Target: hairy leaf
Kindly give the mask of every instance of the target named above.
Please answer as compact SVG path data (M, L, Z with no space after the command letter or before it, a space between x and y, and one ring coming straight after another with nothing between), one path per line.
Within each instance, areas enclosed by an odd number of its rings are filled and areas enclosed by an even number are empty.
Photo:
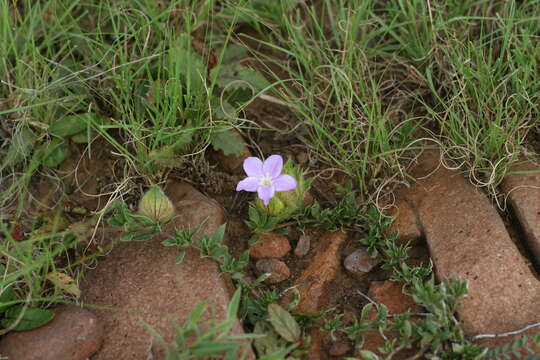
M73 115L64 117L54 122L49 126L48 130L52 135L60 137L68 137L79 133L87 129L87 127L89 124L90 117L95 116L95 114L87 113L89 114Z
M301 330L298 324L292 315L280 306L274 303L269 305L268 306L269 320L277 333L281 336L286 340L290 342L295 342L299 340L301 335Z
M231 129L214 132L211 137L210 141L215 150L222 150L225 155L234 155L238 157L242 155L244 150L244 142L239 134L235 131Z
M12 140L5 158L4 162L3 167L8 166L12 166L17 164L22 161L29 156L33 149L35 140L38 138L29 128L24 127L13 135Z

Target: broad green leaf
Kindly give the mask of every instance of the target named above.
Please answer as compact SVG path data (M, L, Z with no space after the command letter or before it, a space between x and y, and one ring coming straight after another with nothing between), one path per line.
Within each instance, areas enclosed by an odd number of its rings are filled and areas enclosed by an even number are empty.
M222 150L225 155L234 155L238 157L242 155L244 151L244 142L241 137L236 131L230 129L228 130L223 130L214 132L211 137L210 141L215 150Z
M12 140L5 158L4 162L3 167L8 166L12 166L22 161L29 156L33 149L35 140L38 138L30 129L24 127L13 135Z
M73 142L81 144L83 143L87 143L92 139L93 135L93 131L91 129L89 132L85 131L83 131L72 136L71 139Z
M49 167L54 167L60 164L68 157L69 153L68 145L66 141L61 139L55 138L48 144L43 144L41 148L43 152L42 165Z
M236 320L236 314L237 314L240 303L241 296L241 292L242 288L240 286L235 292L230 302L227 312L227 319L230 320L234 321L235 318Z
M211 102L212 107L214 116L219 120L234 119L237 117L238 112L236 108L227 101L217 97L214 97Z
M0 320L0 324L5 328L9 328L13 326L12 330L17 331L24 331L34 329L42 326L48 323L54 318L54 314L52 311L36 308L26 308L22 305L18 305L8 309L4 314L4 318ZM20 321L16 322L20 315L21 316Z
M83 114L81 115L75 115L67 116L55 121L49 126L48 130L52 135L60 137L68 137L76 134L86 130L89 124L88 117L94 114Z
M256 338L253 343L256 350L259 356L268 355L278 352L285 345L285 341L264 321L258 321L255 325L253 332L255 334L259 334L264 335L264 337Z
M161 148L153 150L148 154L150 161L151 161L159 165L167 167L172 167L178 164L179 159L173 147L171 146L166 146Z
M228 45L224 53L222 61L222 64L231 64L239 61L245 58L247 54L247 50L246 46L243 46L239 44L231 44L229 45Z
M301 335L301 331L298 324L292 315L280 306L274 303L269 305L268 306L268 310L269 320L276 332L286 340L290 342L295 342L299 340Z
M236 63L236 64L225 65L220 68L220 73L217 80L218 85L222 88L226 89L227 91L240 89L245 90L250 90L255 93L259 92L269 86L270 83L266 79L260 72L247 68Z
M222 225L217 228L219 229L216 229L212 236L212 241L216 244L218 244L222 242L224 237L226 228L226 224L222 224Z
M12 305L3 305L5 304L13 301L17 299L17 297L16 293L12 284L8 285L2 289L0 289L2 292L0 295L0 312L7 310L10 306L14 306Z

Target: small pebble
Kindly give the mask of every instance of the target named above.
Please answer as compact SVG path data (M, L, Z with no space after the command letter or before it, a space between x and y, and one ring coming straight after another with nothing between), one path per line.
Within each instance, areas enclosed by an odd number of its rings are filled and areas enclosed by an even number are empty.
M344 265L347 270L352 274L357 276L361 276L369 272L376 266L380 263L380 259L371 257L365 248L360 248L356 250L345 259Z
M264 281L270 284L275 284L284 281L290 277L290 271L287 265L283 262L279 260L273 259L261 259L256 262L256 268L260 274L266 273L270 273L272 275Z
M250 246L249 251L251 257L255 259L274 258L278 259L284 257L291 249L291 247L288 238L282 235L274 233L268 233L259 235L259 240Z
M303 234L305 235L301 235L295 248L294 253L297 257L302 257L306 255L309 252L310 248L311 239L310 236Z

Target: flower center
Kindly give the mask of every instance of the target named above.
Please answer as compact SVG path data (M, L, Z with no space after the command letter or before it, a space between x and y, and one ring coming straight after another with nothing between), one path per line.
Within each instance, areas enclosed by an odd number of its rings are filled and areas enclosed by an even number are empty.
M260 184L263 186L268 186L272 185L272 178L266 175L264 176L262 176L260 180Z

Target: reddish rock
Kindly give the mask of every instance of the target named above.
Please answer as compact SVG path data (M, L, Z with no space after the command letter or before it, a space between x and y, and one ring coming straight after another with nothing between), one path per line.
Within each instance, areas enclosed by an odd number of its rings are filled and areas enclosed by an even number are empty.
M300 237L295 248L294 253L297 257L304 257L309 252L311 244L311 237L307 235L304 234L300 236Z
M274 233L269 233L267 234L260 234L259 239L256 243L252 244L249 249L250 257L257 259L270 258L274 258L278 259L284 257L291 249L290 243L286 236L281 235Z
M380 258L374 258L369 254L365 248L359 248L345 258L344 267L353 275L357 277L362 278L376 266L380 263Z
M398 233L395 242L399 244L404 244L408 243L413 244L417 243L423 236L422 230L417 218L415 210L410 203L402 199L398 199L390 209L388 215L394 218L394 219L387 231L387 235L393 234L397 231Z
M283 262L279 260L275 259L261 259L256 262L256 268L260 274L269 273L272 275L264 281L267 283L272 284L282 282L290 277L290 271L287 265Z
M475 335L481 333L500 333L522 328L526 325L540 321L540 283L535 277L508 234L502 221L497 212L483 193L471 185L457 172L448 170L441 166L439 152L427 152L421 156L419 163L412 172L420 180L407 191L403 193L415 208L426 237L439 279L445 278L467 280L469 284L469 293L462 301L462 307L458 309L459 318L462 322L464 331L469 335ZM502 342L512 341L510 338L503 338Z
M19 360L83 360L88 358L100 348L104 333L102 327L94 315L89 311L79 307L66 305L53 309L55 316L51 322L44 326L30 331L12 332L5 336L0 343L0 357Z
M330 295L327 293L325 288L330 284L335 277L340 267L340 254L339 250L342 243L344 243L347 237L346 233L342 232L326 233L318 242L315 248L315 255L311 260L310 264L301 274L299 278L295 281L295 285L300 294L300 300L293 312L303 314L322 311L327 303ZM282 298L285 304L290 297L289 293Z
M403 283L392 281L375 281L371 283L368 294L371 299L380 304L383 304L387 307L390 314L401 314L407 312L421 312L421 307L415 304L414 300L409 296L403 292Z
M160 245L166 237L164 235L148 241L139 242L119 243L83 280L82 286L83 300L87 304L109 307L115 311L101 310L93 310L104 326L105 338L102 348L92 360L143 359L151 355L155 359L164 359L164 349L153 347L160 342L155 341L141 322L142 319L151 326L169 343L174 340L174 324L182 324L197 304L206 299L212 307L218 321L224 319L233 289L229 280L220 271L217 264L211 259L201 258L197 251L188 248L184 261L180 264L175 264L177 249ZM174 203L178 214L169 228L164 231L171 234L174 229L197 228L206 220L201 232L211 235L224 221L224 213L219 206L188 185L170 182L165 190ZM233 328L233 333L243 333L240 323L236 323ZM203 320L208 320L212 312L208 310L203 314Z
M528 172L519 174L511 174L505 177L502 183L502 187L523 230L528 247L535 258L537 264L540 264L540 164L540 159L537 159L536 164L532 162L527 162L511 168L510 172Z

